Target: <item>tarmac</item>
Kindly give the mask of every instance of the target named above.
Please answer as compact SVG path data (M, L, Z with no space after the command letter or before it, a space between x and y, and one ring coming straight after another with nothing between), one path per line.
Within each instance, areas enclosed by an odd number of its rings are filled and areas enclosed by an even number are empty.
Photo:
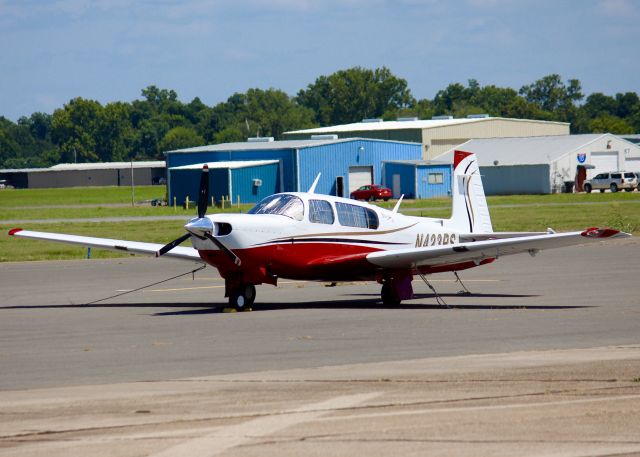
M636 280L640 259L640 241L630 239L543 252L534 257L510 256L460 275L473 294L460 296L452 275L434 275L431 279L451 308L440 307L425 285L415 282L416 298L393 308L381 306L377 283L324 284L282 281L278 288L259 286L255 312L224 314L223 284L212 269L87 306L91 302L192 270L192 264L171 260L143 258L0 264L0 456L212 456L362 455L508 456L581 456L640 455L640 302Z
M451 357L204 377L186 379L0 392L0 454L4 456L154 456L344 456L348 455L387 456L393 454L407 456L553 456L640 455L640 345L598 348Z

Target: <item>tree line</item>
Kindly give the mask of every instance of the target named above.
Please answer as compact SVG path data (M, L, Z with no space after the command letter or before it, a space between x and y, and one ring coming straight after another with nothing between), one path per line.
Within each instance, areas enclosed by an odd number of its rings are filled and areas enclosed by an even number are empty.
M125 161L163 159L164 151L207 144L240 141L252 136L272 136L280 140L284 131L356 122L368 118L395 119L399 117L416 117L427 120L436 115L452 115L456 117L486 113L490 116L570 122L572 133L594 133L607 132L621 134L640 132L640 99L635 92L618 93L612 96L594 92L585 98L579 80L571 79L565 82L556 74L548 75L518 90L492 85L482 86L472 78L465 84L453 83L438 92L433 99L417 99L413 97L406 81L396 76L387 68L370 69L355 67L319 77L293 97L278 89L250 89L244 93L235 93L224 102L209 107L197 97L187 103L181 102L176 91L150 86L141 91L142 98L131 102L114 102L103 105L97 101L76 97L50 114L38 112L13 122L0 115L0 168L44 167L63 162Z

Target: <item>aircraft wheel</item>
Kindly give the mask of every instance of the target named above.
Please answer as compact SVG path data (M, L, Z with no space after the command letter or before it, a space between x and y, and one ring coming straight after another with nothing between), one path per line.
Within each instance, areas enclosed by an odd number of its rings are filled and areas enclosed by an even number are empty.
M385 306L398 306L401 301L397 296L393 289L392 282L388 281L390 282L386 282L382 285L381 296L382 301Z
M627 192L630 192L634 190L633 188L625 188L626 193Z
M604 193L605 191L605 189L600 189L600 193Z
M251 284L247 284L239 287L230 295L229 300L230 305L238 311L243 311L251 307L255 301L256 293L255 286Z

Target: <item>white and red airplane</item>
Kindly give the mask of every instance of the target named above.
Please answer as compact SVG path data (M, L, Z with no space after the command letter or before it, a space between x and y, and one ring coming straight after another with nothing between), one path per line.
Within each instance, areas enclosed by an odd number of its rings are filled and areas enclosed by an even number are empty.
M208 167L203 167L198 202L198 216L185 224L186 234L164 246L159 244L13 229L8 235L142 254L200 261L216 267L225 281L225 297L229 297L229 304L239 310L252 306L255 298L255 286L263 283L276 285L279 278L299 280L334 281L376 280L382 285L381 297L384 304L393 305L413 297L412 278L417 275L463 270L492 262L501 256L520 253L536 254L539 250L562 247L630 235L613 229L589 228L583 231L565 233L545 232L494 232L475 155L467 152L456 151L454 157L452 218L444 219L409 216L398 213L399 202L392 211L349 199L314 193L319 176L308 192L291 192L275 194L262 200L246 214L224 214L206 215L209 192ZM178 246L190 237L193 247Z

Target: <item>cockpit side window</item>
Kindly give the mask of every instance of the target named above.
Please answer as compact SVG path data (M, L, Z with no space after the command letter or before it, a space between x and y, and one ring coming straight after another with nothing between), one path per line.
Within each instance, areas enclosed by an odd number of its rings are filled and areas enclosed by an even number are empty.
M379 225L378 215L371 209L360 206L337 202L336 207L339 223L344 226L364 228L373 229L377 229Z
M302 221L304 214L304 205L301 199L294 195L286 194L276 194L262 200L248 212L251 214L274 214L288 217L298 221Z
M333 224L335 219L333 211L330 203L324 200L309 200L309 221L313 223L329 224Z

